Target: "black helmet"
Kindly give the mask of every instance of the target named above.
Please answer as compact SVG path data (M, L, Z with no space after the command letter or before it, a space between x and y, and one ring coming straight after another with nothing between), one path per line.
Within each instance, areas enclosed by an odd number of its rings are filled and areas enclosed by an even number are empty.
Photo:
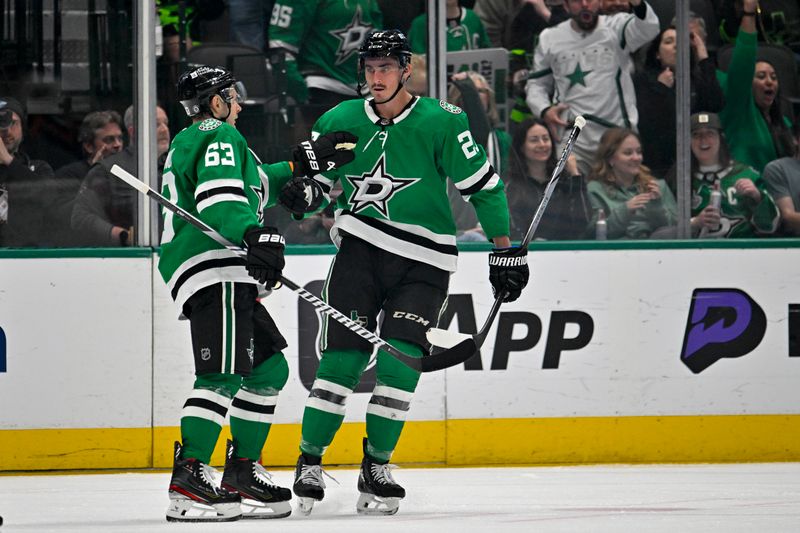
M408 64L412 54L408 40L405 34L399 30L393 29L389 30L375 30L371 32L366 36L359 49L360 66L363 68L364 60L371 57L395 57L398 61L401 68L405 68Z
M237 81L229 71L220 67L200 66L181 75L177 84L178 96L188 116L193 117L199 114L203 109L208 110L208 99L217 93L227 102L231 102L232 98L224 89L237 85Z

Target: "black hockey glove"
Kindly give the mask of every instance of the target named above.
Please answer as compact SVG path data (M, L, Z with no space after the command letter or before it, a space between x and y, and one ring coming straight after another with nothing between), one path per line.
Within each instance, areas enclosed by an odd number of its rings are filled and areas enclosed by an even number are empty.
M307 140L296 145L293 151L294 171L294 176L312 176L319 173L333 170L352 161L355 157L353 150L359 138L346 131L337 131L320 136L316 141Z
M489 276L495 298L500 294L505 294L502 302L511 302L517 299L528 282L529 278L529 268L527 262L527 248L516 246L502 249L493 249L489 256Z
M320 206L324 199L322 187L312 178L298 176L293 178L282 187L278 197L278 202L290 212L295 219L302 219L304 214L316 211Z
M268 289L274 288L279 281L285 264L284 254L285 242L283 237L275 227L258 227L245 232L244 241L247 246L246 266L248 274L264 285Z

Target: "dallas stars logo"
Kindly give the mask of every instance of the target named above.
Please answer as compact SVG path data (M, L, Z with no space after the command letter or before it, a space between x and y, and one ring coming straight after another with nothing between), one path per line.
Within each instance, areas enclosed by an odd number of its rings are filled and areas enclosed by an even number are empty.
M388 203L397 192L417 182L419 178L396 178L386 173L385 168L385 154L382 154L375 166L371 171L360 176L345 176L354 189L348 200L355 214L371 206L387 219L389 218Z
M374 28L371 25L363 23L361 6L358 6L351 22L345 28L329 31L330 34L339 40L339 45L336 54L336 65L340 65L356 52L357 52L366 34Z
M590 70L584 72L581 67L580 62L577 62L575 70L566 77L571 82L568 89L578 84L582 84L585 88L586 86L585 76L594 71Z

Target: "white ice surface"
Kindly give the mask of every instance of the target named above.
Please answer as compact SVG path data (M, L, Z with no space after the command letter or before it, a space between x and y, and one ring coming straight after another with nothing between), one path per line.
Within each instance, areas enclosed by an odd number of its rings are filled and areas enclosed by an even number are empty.
M309 532L314 533L461 532L670 532L800 532L800 463L767 464L545 467L531 468L400 468L394 472L398 481L406 487L408 494L397 515L390 517L366 517L355 515L357 469L331 469L340 486L329 480L325 498L308 518L295 513L287 519L207 524L175 524L165 522L167 473L0 476L0 515L5 519L0 533L25 532L213 532ZM291 486L292 471L274 471L276 483Z

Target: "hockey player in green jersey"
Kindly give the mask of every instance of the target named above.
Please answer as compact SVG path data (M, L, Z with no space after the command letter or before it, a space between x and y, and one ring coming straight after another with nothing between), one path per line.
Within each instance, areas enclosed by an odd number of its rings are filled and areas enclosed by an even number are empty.
M382 14L377 0L279 0L274 4L269 28L270 48L283 48L288 52L287 71L289 93L302 103L307 102L304 113L308 128L323 113L341 101L356 97L356 77L358 48L367 33L374 29L382 28Z
M289 181L302 183L313 164L334 168L352 159L352 152L325 150L339 134L305 144L296 161L262 166L235 127L241 94L235 79L226 69L202 66L183 74L178 83L179 98L193 123L174 137L164 166L162 195L206 223L230 241L247 244L246 260L166 210L158 268L183 316L189 319L196 375L193 388L183 408L181 420L181 442L175 442L174 468L169 487L170 504L167 511L167 521L227 521L242 518L277 518L290 515L291 490L273 485L268 474L258 462L269 431L278 395L288 379L288 365L281 351L287 344L266 309L257 300L259 283L271 290L279 280L284 263L284 239L274 227L262 227L260 217L263 207L274 203L282 186ZM208 463L228 413L233 440L228 442L225 468L220 487L214 483Z
M378 314L383 311L381 335L399 350L422 357L428 348L425 331L435 326L447 296L449 275L457 269L456 231L447 194L448 177L474 206L485 233L497 247L490 256L490 279L493 289L509 302L517 298L528 281L527 250L510 246L508 209L502 182L471 135L464 112L446 101L412 96L404 87L411 74L409 44L404 34L396 30L371 32L360 47L360 67L372 99L345 101L318 119L311 138L342 128L358 137L354 162L313 177L326 194L337 181L343 189L337 199L332 236L338 247L323 293L330 305L376 330ZM346 398L352 393L368 363L373 347L333 321L326 323L321 362L304 411L300 456L296 466L294 491L305 514L324 496L321 459L344 419ZM368 514L395 514L406 491L393 479L388 464L400 436L420 374L380 351L377 357L377 381L366 414L367 437L363 441L364 456L359 477L357 512Z

